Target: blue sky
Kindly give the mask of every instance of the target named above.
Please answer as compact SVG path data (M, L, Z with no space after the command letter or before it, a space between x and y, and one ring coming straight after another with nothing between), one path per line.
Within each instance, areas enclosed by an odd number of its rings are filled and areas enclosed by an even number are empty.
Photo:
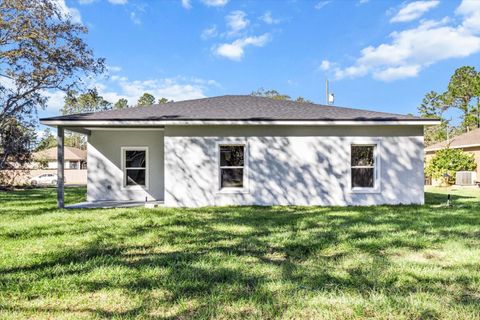
M97 56L106 58L110 76L88 80L90 86L95 86L107 100L114 102L121 97L126 97L133 105L140 94L148 90L158 98L162 96L176 100L228 94L247 94L258 88L275 89L294 97L301 96L319 103L324 103L325 95L324 83L327 78L336 97L335 105L401 113L414 113L424 94L430 90L444 91L454 69L463 65L471 65L480 70L480 0L464 1L377 1L371 0L333 1L293 1L176 0L166 1L98 0L57 0L72 17L90 28L86 40ZM49 108L39 113L41 117L58 114L64 96L59 92L51 93Z

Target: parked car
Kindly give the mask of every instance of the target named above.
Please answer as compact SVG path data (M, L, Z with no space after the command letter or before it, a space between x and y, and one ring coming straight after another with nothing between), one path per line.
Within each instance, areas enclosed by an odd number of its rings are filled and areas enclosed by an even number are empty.
M43 174L33 177L30 179L30 183L32 186L43 185L47 185L56 186L57 184L58 178L57 174L52 174L54 173L50 174Z

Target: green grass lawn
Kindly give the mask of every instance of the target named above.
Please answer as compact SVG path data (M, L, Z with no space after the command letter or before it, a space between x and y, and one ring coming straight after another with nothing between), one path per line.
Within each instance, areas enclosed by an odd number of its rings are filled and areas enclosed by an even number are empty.
M0 319L145 318L211 318L234 319L242 318L381 319L480 319L480 189L456 190L429 189L426 206L334 207L246 207L187 209L161 209L56 210L54 188L0 193ZM68 188L67 201L71 203L83 201L85 188ZM444 206L447 191L453 194L453 207Z

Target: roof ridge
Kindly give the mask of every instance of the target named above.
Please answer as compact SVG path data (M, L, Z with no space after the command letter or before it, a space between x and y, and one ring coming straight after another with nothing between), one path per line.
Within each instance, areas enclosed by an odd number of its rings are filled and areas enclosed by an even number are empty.
M250 95L223 95L221 96L208 97L144 106L137 106L130 108L109 110L98 112L92 112L56 117L40 119L41 121L64 120L71 121L83 119L88 120L182 120L248 120L252 121L295 120L299 121L312 120L324 120L328 121L339 120L354 120L359 121L374 120L390 121L397 120L431 120L410 115L340 106L327 105L310 102L300 102L292 100L280 100L275 98Z

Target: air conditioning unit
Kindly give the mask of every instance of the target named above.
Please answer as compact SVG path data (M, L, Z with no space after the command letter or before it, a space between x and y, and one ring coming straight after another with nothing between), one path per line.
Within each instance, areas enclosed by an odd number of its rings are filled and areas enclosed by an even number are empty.
M475 185L476 179L477 181L476 172L474 171L460 171L456 172L456 185L465 186L471 186Z

